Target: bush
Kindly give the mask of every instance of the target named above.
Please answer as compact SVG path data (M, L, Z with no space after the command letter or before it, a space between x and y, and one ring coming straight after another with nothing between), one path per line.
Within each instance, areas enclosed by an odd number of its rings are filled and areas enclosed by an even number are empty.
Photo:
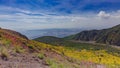
M8 60L9 55L8 51L5 47L1 47L0 51L2 59L4 60Z
M24 49L23 48L19 46L15 46L15 52L18 53L23 53L24 51Z
M40 53L36 56L40 59L44 59L44 57L45 57L43 53Z
M65 65L58 62L52 59L48 59L48 57L45 62L47 62L45 63L51 67L49 68L69 68L71 67L65 66Z
M28 46L30 49L34 49L35 47L32 45L28 45Z
M50 66L54 63L53 60L49 59L47 59L46 58L45 63Z

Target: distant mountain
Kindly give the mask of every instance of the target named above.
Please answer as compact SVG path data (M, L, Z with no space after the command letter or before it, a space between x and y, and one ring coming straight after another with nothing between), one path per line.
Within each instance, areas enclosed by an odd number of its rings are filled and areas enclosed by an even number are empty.
M103 43L107 44L116 45L120 46L120 25L117 25L117 26L110 28L101 30L97 30L83 31L77 34L66 37L64 38L67 39L71 40L84 41L94 41L98 43Z
M56 37L52 36L42 36L44 37L40 37L33 40L37 41L49 44L56 44L56 46L59 42L59 44L65 41L61 38Z
M25 35L30 39L32 39L44 36L53 36L62 38L63 37L68 36L72 34L75 34L81 31L81 29L40 29L36 30L32 30L22 31L20 32Z

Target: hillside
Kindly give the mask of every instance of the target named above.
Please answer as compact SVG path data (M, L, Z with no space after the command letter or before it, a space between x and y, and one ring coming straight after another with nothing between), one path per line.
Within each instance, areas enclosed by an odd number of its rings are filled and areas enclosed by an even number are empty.
M53 46L59 45L57 46L62 46L73 49L78 50L86 49L87 50L91 50L91 49L95 51L100 50L105 50L110 53L110 52L115 53L116 53L120 54L120 50L112 47L110 46L108 46L100 44L95 44L83 42L78 42L67 40L66 40L63 38L59 38L51 36L45 36L41 37L34 39L35 41L42 42L48 44L55 45Z
M54 45L54 44L58 45L58 43L61 44L63 44L61 43L65 41L61 38L56 37L52 36L42 36L44 37L40 37L33 40L41 42L48 44L50 44Z
M2 29L1 27L0 32L0 68L22 68L20 67L25 68L34 68L32 67L37 68L68 68L66 67L70 68L70 67L74 68L74 65L70 62L67 60L70 59L66 56L61 55L63 54L58 53L57 48L50 45L38 42L31 40L30 40L25 36L17 32L10 30L6 29ZM61 64L64 63L66 64Z
M44 36L42 37L36 38L35 40L37 41L44 42L44 41L49 43L50 42L58 42L62 41L62 38L60 38L52 36Z
M108 47L108 49L106 49L107 47L105 46L101 46L98 50L96 46L97 45L86 44L74 43L62 40L62 42L60 38L52 37L52 41L50 42L54 42L54 40L61 41L63 46L55 46L48 44L43 43L32 40L27 39L25 36L17 32L11 30L5 29L0 29L0 58L0 68L34 68L32 67L37 68L89 68L90 66L93 68L97 68L100 66L106 68L110 67L111 68L119 67L120 63L120 58L119 54L120 50L119 49L115 49L111 47ZM49 39L50 37L46 38ZM53 44L56 45L56 43ZM62 44L57 44L60 45Z
M84 43L76 42L67 40L60 38L58 38L50 36L49 37L47 36L43 36L45 37L40 37L34 40L41 42L42 42L53 45L55 46L55 45L59 45L55 47L59 48L58 49L58 50L62 50L63 53L62 54L69 56L75 59L78 59L83 60L83 59L88 61L90 60L94 62L97 62L97 61L98 59L98 64L99 63L103 63L101 64L105 63L104 64L108 63L108 66L110 61L110 63L113 62L109 60L112 58L112 55L110 59L110 55L109 56L109 58L107 54L109 54L116 56L120 57L120 49L118 48L116 48L109 46L98 44ZM101 57L101 60L103 61L99 61L100 57L100 55L104 55L103 54L105 55ZM96 58L99 58L97 59L96 60L95 58L96 55ZM62 49L60 48L57 47L62 47ZM112 68L115 68L113 67L109 66ZM51 38L52 40L52 41L50 40ZM56 41L57 38L57 43ZM105 54L106 52L106 56ZM94 56L92 56L93 54ZM61 41L58 41L59 40ZM52 42L49 42L50 41Z
M116 45L120 46L120 25L118 25L116 26L108 29L98 30L84 31L81 32L77 34L66 37L64 38L67 39L71 40L84 41L94 41L98 43L103 43L107 44Z

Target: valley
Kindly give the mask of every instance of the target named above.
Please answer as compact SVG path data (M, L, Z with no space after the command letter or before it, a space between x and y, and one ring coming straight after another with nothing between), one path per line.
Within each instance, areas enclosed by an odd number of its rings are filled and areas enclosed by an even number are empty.
M120 66L120 50L117 46L117 45L112 46L107 44L103 44L87 41L74 40L74 38L69 38L70 36L62 38L55 37L51 36L46 36L35 38L37 39L30 40L25 36L15 31L10 30L1 28L0 31L0 58L1 56L0 61L1 67L10 68L16 68L14 67L20 68L18 67L33 68L35 65L35 68L73 68L90 68L88 67L95 68L100 68L98 67L107 68L119 68Z
M0 0L0 68L120 68L120 0Z
M44 36L53 36L63 38L61 37L66 37L66 36L78 33L80 31L82 31L82 29L76 29L72 28L74 29L69 28L71 29L65 28L67 29L63 28L64 29L60 28L62 29L55 28L53 29L41 29L27 30L23 31L25 30L21 31L18 31L21 33L25 35L30 39L32 39Z

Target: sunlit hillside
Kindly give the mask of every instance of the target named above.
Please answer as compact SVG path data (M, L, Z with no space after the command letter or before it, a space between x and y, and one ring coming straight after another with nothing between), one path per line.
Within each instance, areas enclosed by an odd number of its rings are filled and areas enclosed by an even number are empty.
M0 44L1 44L0 49L0 54L1 58L0 61L4 62L2 63L1 64L7 68L9 68L9 66L13 67L17 66L18 67L22 67L22 66L26 67L30 66L33 67L34 65L39 66L35 68L37 68L41 67L48 68L82 68L87 67L87 68L91 66L92 68L96 68L96 66L109 67L107 68L111 67L114 68L119 66L120 64L119 49L116 49L118 50L111 52L107 52L110 50L106 51L104 46L101 46L100 49L96 50L94 50L97 45L87 44L80 44L76 43L72 44L72 43L66 41L66 44L59 46L52 45L39 42L27 39L24 35L20 34L17 32L5 29L0 29L0 37L1 35ZM85 47L88 46L92 48L88 49ZM17 61L17 65L11 65L15 63L16 63ZM29 63L30 65L26 64ZM75 46L75 47L73 46L74 44ZM76 46L79 45L78 47Z

